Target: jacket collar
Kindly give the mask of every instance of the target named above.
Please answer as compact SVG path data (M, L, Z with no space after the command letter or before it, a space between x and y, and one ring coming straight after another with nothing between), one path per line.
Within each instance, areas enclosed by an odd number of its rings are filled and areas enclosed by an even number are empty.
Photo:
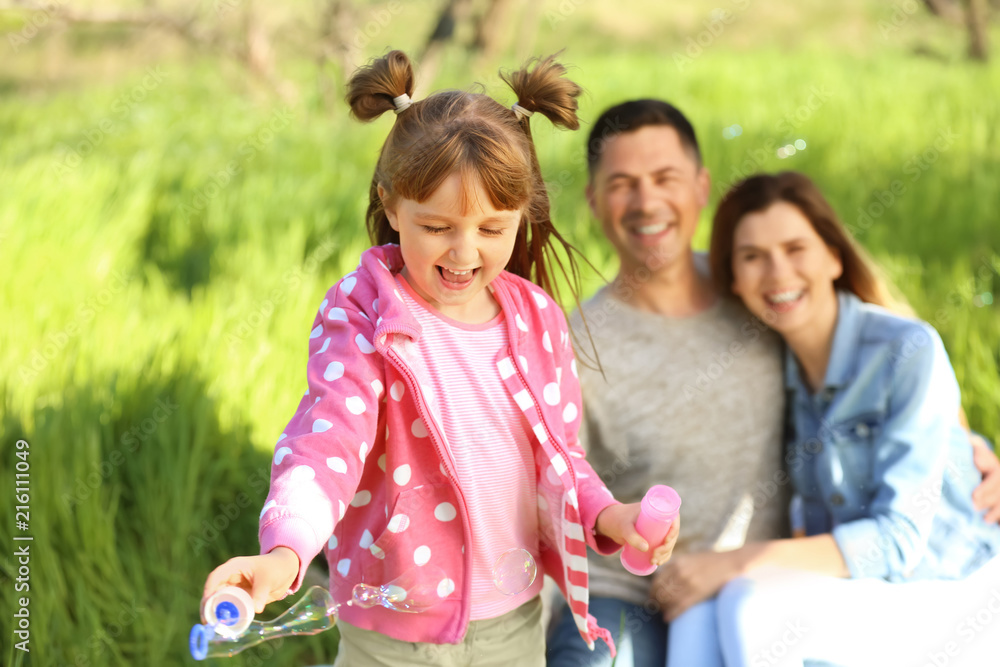
M829 392L835 391L850 383L856 372L857 351L859 347L863 323L862 303L859 298L852 293L838 290L837 295L838 309L830 356L824 380L824 389ZM805 390L801 379L801 369L790 348L785 345L785 387Z
M362 310L375 325L374 346L382 351L391 344L390 334L401 334L415 341L422 335L422 328L403 301L394 278L404 266L400 248L396 243L371 247L362 253L357 272L369 275L378 298L371 304L360 304ZM517 288L518 277L503 271L489 286L506 315L509 337L513 344L519 343L525 334L523 321L518 317L524 297ZM344 280L351 278L349 273Z
M376 296L375 300L370 303L356 301L360 311L374 324L373 344L383 354L392 341L390 334L401 334L415 340L420 338L422 330L415 317L411 314L403 301L394 277L403 267L402 256L398 245L394 244L371 247L362 253L356 273L370 282ZM353 274L349 274L342 279L341 283L351 280Z

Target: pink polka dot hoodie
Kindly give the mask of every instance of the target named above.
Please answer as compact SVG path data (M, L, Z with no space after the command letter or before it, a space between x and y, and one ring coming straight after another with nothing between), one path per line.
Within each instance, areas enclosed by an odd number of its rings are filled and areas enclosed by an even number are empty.
M470 559L465 547L470 531L468 513L445 445L441 421L424 364L414 349L422 330L402 300L393 276L404 266L398 245L375 246L362 254L360 265L329 290L312 327L307 368L308 390L275 447L269 495L261 514L260 539L263 554L280 545L292 548L302 563L291 591L299 589L307 564L323 550L330 565L330 590L340 606L341 620L408 642L457 643L463 640L470 618ZM495 359L500 376L531 426L539 513L539 572L553 577L565 595L581 635L591 647L598 637L612 644L610 634L588 615L587 545L603 554L613 554L620 546L593 533L598 513L616 502L586 460L577 439L581 401L576 365L564 315L555 302L536 285L504 271L490 285L506 316L510 346ZM395 582L395 599L408 599L425 610L419 613L346 604L356 583L378 586Z

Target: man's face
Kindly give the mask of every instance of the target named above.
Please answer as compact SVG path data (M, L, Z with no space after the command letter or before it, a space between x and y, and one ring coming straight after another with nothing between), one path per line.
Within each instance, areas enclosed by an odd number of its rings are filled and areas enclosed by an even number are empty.
M636 131L617 135L607 140L591 181L587 187L587 199L594 216L602 223L603 231L618 253L622 272L631 272L643 267L653 272L672 263L689 251L701 210L707 203L710 186L708 170L699 167L694 158L683 146L676 130L668 126L646 126Z

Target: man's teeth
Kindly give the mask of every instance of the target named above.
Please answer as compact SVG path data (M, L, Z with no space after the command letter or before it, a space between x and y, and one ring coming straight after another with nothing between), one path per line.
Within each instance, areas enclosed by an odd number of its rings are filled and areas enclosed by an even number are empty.
M804 290L798 290L794 291L787 291L769 295L766 297L767 301L777 304L793 302L800 298L804 292Z
M669 223L663 222L660 223L656 223L640 226L636 228L637 233L644 235L649 235L661 233L669 227Z

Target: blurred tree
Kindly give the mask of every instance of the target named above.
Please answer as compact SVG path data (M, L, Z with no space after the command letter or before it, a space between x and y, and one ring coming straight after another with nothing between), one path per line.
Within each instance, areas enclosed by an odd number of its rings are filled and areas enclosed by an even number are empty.
M944 0L923 0L932 14L957 25L964 24L969 35L969 58L986 62L989 57L988 39L987 35L989 22L990 4L994 8L1000 9L1000 0Z
M275 60L270 34L254 7L254 0L218 0L214 6L214 16L210 18L202 13L199 5L187 12L178 9L162 10L155 0L144 0L144 10L113 9L78 9L62 4L43 4L18 0L12 3L0 1L0 11L18 11L46 18L37 24L49 29L66 24L115 25L138 30L163 31L176 35L193 47L229 57L243 65L256 77L270 86L286 101L290 101L296 96L292 85L276 75ZM239 5L243 5L239 23L241 29L235 32L224 29L222 23Z
M963 12L958 0L924 0L924 2L933 15L943 18L957 24L962 22L963 18Z
M328 63L333 62L341 81L345 80L360 63L360 53L359 40L352 39L352 35L358 35L360 21L357 8L352 0L325 0L321 3L319 26L319 43L317 53L317 78L320 97L324 106L329 108L335 97L330 77L326 75L325 70Z
M989 7L986 0L966 0L967 8L966 16L969 33L969 54L971 58L985 62L988 58L988 49L987 36Z
M474 26L474 35L470 50L480 53L482 60L492 61L498 54L503 45L501 38L510 32L505 29L515 3L510 0L493 0L486 4L476 18Z
M518 51L522 58L531 50L537 31L540 2L530 2L520 19L520 29L514 30L511 25L516 19L515 15L524 4L524 0L444 0L437 21L418 57L421 67L421 81L427 86L434 80L443 50L447 43L458 41L457 33L464 34L465 41L462 45L469 56L478 59L478 66L495 61L498 56L508 45L509 38L515 33L519 36Z
M421 69L421 75L418 80L418 88L415 92L415 96L422 97L424 92L423 88L432 82L439 67L442 53L447 42L454 40L456 26L467 21L471 13L473 0L445 0L433 29L427 39L422 50L418 56Z

